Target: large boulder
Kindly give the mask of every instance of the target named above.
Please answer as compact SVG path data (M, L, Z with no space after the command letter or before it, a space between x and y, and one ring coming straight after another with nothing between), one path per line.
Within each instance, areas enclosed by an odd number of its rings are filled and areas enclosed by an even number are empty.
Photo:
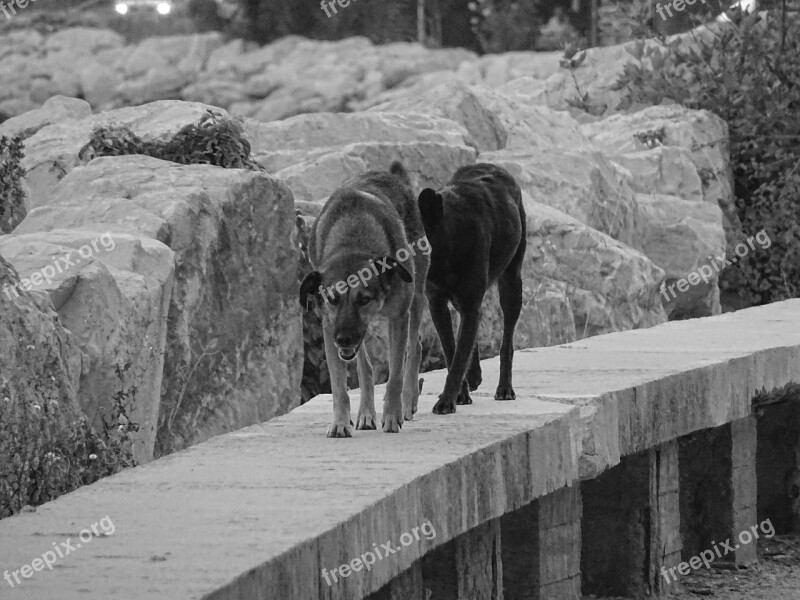
M457 121L467 129L481 152L510 148L519 148L588 145L588 141L578 130L578 123L567 114L518 101L481 85L469 86L459 81L450 81L428 88L420 93L402 90L385 97L384 101L374 103L368 110L384 112L413 112L429 114Z
M514 176L521 188L531 196L534 201L551 206L577 219L586 225L641 251L643 247L643 229L638 205L634 194L623 175L603 154L590 146L589 148L532 148L528 150L502 150L481 154L481 160L499 165L505 168Z
M170 302L156 454L163 454L222 433L271 418L298 405L303 346L297 279L298 256L292 240L295 218L292 196L287 187L261 173L202 165L183 166L143 156L102 157L69 172L42 204L32 210L17 233L39 233L62 229L87 229L156 240L168 246L175 254L174 284Z
M609 114L614 112L621 106L624 91L617 89L617 82L629 63L646 68L652 68L651 60L646 56L646 49L659 46L658 42L650 40L636 40L620 45L585 49L585 57L582 63L572 70L563 68L544 79L531 75L517 78L500 87L499 91L529 102L548 106L555 109L566 110L570 108L570 102L580 99L582 95L587 95L590 111L594 114Z
M709 111L695 111L676 105L651 107L629 114L616 114L597 122L582 124L580 130L625 173L640 206L645 235L644 250L666 273L665 288L686 277L703 265L713 265L713 259L726 251L726 236L729 244L739 242L735 234L740 230L734 206L728 147L727 124ZM683 293L663 295L669 318L701 317L720 313L717 269L713 269L711 278Z
M102 431L104 422L111 422L119 403L132 423L138 424L138 431L132 434L134 459L140 464L152 460L158 422L167 328L167 314L173 285L174 253L162 243L152 239L119 234L113 235L102 231L54 230L46 232L0 237L0 253L18 270L24 288L47 293L63 325L69 330L81 369L78 396L82 410L97 431Z
M208 105L175 101L160 101L140 106L103 112L83 119L53 124L43 128L26 140L23 166L27 169L26 181L30 190L30 207L40 206L46 202L48 197L60 180L74 168L86 161L79 154L82 148L89 142L92 132L96 127L113 125L129 127L133 133L148 141L169 139L185 126L197 122L211 109L225 116L226 112Z
M343 115L322 113L313 115L301 115L282 122L262 123L252 120L246 122L245 127L255 160L292 188L296 200L308 202L324 202L345 179L368 170L385 170L393 160L400 160L409 172L415 189L442 186L458 167L475 161L476 152L468 132L456 123L429 115L361 113Z
M43 128L49 125L85 119L92 115L91 106L86 101L74 98L59 96L53 96L43 103L41 108L23 114L12 118L0 124L0 136L18 136L24 139L29 138Z

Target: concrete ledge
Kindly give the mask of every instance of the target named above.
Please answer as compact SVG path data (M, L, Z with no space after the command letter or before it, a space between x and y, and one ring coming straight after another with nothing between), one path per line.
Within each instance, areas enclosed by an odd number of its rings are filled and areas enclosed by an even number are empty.
M620 463L620 457L660 445L697 430L717 426L749 416L752 394L763 386L770 389L800 378L800 299L721 316L593 338L565 346L518 352L515 361L516 401L498 403L490 399L497 379L497 360L484 361L484 383L473 404L446 418L430 414L435 394L442 390L444 372L428 373L417 421L406 424L400 436L361 431L351 440L328 440L324 434L331 415L330 398L320 397L286 416L223 436L76 491L30 512L0 522L0 571L19 569L61 542L108 515L116 526L112 536L96 537L58 562L52 571L38 572L13 589L0 578L3 599L77 598L248 600L360 599L376 591L435 548L546 495ZM390 540L397 547L401 535L430 520L436 537L412 542L374 565L371 571L360 571L329 586L321 575Z
M800 382L800 299L783 302L707 318L672 322L647 329L607 334L560 346L522 350L514 354L514 386L518 397L565 403L579 407L583 423L580 477L587 480L620 462L620 457L642 451L698 430L722 425L750 415L753 395L762 388L773 389L792 381ZM499 375L499 361L483 361L483 394L488 400ZM445 372L425 374L425 391L437 393L443 388Z

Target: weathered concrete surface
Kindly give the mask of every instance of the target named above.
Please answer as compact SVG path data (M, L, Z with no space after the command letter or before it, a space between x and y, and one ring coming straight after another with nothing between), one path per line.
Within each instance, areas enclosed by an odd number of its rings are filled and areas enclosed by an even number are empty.
M570 406L533 400L510 403L485 402L446 420L432 414L433 396L421 397L419 420L406 425L399 436L367 431L349 440L331 440L324 436L332 410L329 397L320 397L287 415L209 441L81 489L28 513L0 521L0 569L16 569L51 548L53 541L63 541L108 515L115 525L114 535L97 538L59 561L65 567L37 574L13 590L1 579L4 600L114 598L120 600L199 598L296 599L359 598L378 589L430 550L479 525L564 486L577 478L578 412ZM396 546L401 535L429 519L437 535L431 540L422 539L377 562L370 573L358 572L331 589L319 575L322 568L332 569L389 540Z
M76 598L161 599L357 599L378 589L429 551L484 523L578 479L577 453L582 442L581 476L589 477L620 462L620 456L650 449L698 429L716 426L747 416L755 389L777 387L800 377L800 299L699 320L674 322L649 329L601 336L565 346L518 352L515 357L516 401L499 403L490 400L497 380L497 360L484 361L484 385L473 396L475 403L444 419L428 412L444 381L444 372L427 373L419 416L398 435L359 431L351 440L328 440L323 434L332 414L328 397L320 397L285 416L210 441L71 493L36 510L0 522L0 568L16 569L105 516L113 518L115 534L92 541L62 559L63 568L37 573L17 588L4 591L9 599ZM389 540L393 541L430 519L437 536L411 544L377 563L370 572L357 572L330 588L320 575Z
M674 322L645 329L603 335L561 346L517 351L514 356L514 387L518 397L569 403L580 407L584 424L581 479L591 478L619 462L619 457L644 450L697 430L718 426L750 415L752 396L763 387L770 390L800 378L800 300L791 300L708 318ZM491 396L499 373L499 361L483 362L483 385L473 397ZM439 394L443 388L445 373L426 373L424 392Z

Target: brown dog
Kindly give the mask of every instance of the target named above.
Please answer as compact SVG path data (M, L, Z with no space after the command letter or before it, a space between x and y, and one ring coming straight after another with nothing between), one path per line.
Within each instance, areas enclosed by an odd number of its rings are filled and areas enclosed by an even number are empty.
M347 388L347 364L356 358L362 395L355 429L377 429L372 368L363 343L370 322L379 315L389 320L390 371L384 400L382 427L384 432L399 432L404 420L411 420L416 411L419 394L418 376L422 350L418 333L425 304L424 285L428 269L430 250L407 173L400 163L394 162L388 172L369 172L348 181L330 197L313 226L309 243L309 256L315 270L306 276L300 287L301 303L305 308L309 297L316 296L322 300L323 333L334 404L334 419L327 432L328 437L351 437L353 432Z

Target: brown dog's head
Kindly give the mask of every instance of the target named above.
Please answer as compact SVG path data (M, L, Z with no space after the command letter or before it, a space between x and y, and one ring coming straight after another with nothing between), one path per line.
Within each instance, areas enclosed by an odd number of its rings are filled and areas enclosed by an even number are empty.
M370 323L388 301L397 281L413 282L412 276L404 266L391 257L384 257L361 263L360 268L352 268L352 261L344 260L333 262L320 271L313 271L304 278L300 288L300 304L307 310L310 298L315 297L321 300L321 311L323 320L333 332L333 339L341 359L350 362L356 357Z

